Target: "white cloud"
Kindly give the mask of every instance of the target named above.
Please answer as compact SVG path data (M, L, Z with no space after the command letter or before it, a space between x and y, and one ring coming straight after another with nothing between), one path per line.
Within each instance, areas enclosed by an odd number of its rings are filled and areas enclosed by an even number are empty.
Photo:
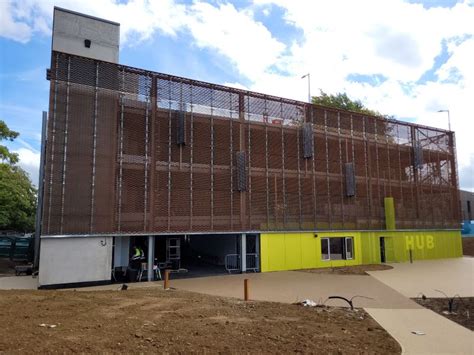
M239 11L231 4L220 4L216 6L201 2L195 2L190 8L186 26L196 41L196 45L214 50L228 58L243 75L250 78L254 78L264 72L277 61L285 46L274 38L268 29L260 23L255 21L251 10L243 10Z
M39 172L40 158L40 153L36 151L26 148L20 148L12 152L19 154L19 165L28 173L33 184L36 186L38 185Z
M299 29L305 34L289 47L289 52L274 64L288 72L289 76L270 74L258 77L249 88L278 95L306 100L306 83L298 79L302 73L311 72L311 83L314 95L320 88L329 93L346 92L355 99L360 99L369 107L384 113L403 118L411 118L418 123L448 129L446 113L436 113L440 109L449 109L456 138L461 187L469 188L466 182L471 179L465 175L472 170L474 147L471 142L473 109L470 102L474 96L474 68L471 63L474 56L474 4L466 1L457 3L453 8L425 8L419 4L411 4L398 0L377 1L365 0L350 2L340 0L310 3L286 0L253 0L257 6L278 6L285 11L284 19L287 23ZM432 70L436 57L441 53L443 40L447 45L450 59L438 69L431 81L418 82L425 72ZM347 81L349 74L382 75L388 80L376 85Z
M31 27L24 23L25 22L17 21L13 16L13 12L12 5L10 1L0 1L0 36L20 42L24 43L28 42L31 36Z
M59 6L120 22L122 42L129 46L152 37L156 31L166 35L177 37L184 33L189 34L197 47L213 51L231 63L242 77L241 82L250 89L280 96L303 100L307 97L306 81L299 78L309 71L314 95L321 89L329 93L346 92L353 98L360 99L369 107L384 113L404 118L413 118L416 122L446 128L446 115L435 112L446 107L450 110L453 128L456 132L458 160L461 174L467 174L473 160L474 150L471 140L472 125L470 119L474 114L470 102L474 96L474 67L471 62L474 57L474 2L462 0L451 7L432 7L428 9L419 4L412 4L401 0L317 1L308 2L288 0L256 0L244 10L224 1L206 2L197 0L187 5L171 0L132 0L122 4L113 0L26 0L16 3L0 0L1 21L0 35L23 42L27 41L33 33L50 33L53 4ZM302 35L291 43L284 43L266 27L255 19L255 12L260 10L269 21L275 5L283 11L286 25L296 28ZM442 52L444 42L447 46L450 57L434 74L431 81L418 82L425 73L433 69L436 59ZM387 80L374 85L347 80L349 74L369 75L383 75ZM233 87L245 87L240 82L233 82ZM461 184L469 179L461 176Z
M178 4L173 0L161 0L157 1L145 0L131 0L126 3L122 3L112 0L84 0L80 1L74 0L25 0L18 2L11 0L0 0L0 10L2 14L2 20L0 26L0 36L15 40L24 43L29 41L34 32L50 36L52 23L53 7L57 6L118 22L121 24L121 35L122 43L144 40L150 38L156 30L168 35L175 35L177 30L183 27L185 6Z

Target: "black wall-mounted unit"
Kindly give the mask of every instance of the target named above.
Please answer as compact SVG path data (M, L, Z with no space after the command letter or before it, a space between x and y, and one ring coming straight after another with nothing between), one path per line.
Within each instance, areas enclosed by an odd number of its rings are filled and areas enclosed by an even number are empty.
M314 137L313 132L313 124L309 122L305 122L303 126L303 156L305 159L310 158L313 156Z
M352 162L348 162L350 163L345 163L345 173L346 191L346 195L347 197L351 197L355 196L356 192L355 174L354 163Z
M176 122L176 141L178 145L185 145L186 143L186 127L185 112L179 110L176 114L177 119Z
M236 155L237 177L237 190L242 192L247 190L247 181L246 160L246 153L244 152L237 152Z

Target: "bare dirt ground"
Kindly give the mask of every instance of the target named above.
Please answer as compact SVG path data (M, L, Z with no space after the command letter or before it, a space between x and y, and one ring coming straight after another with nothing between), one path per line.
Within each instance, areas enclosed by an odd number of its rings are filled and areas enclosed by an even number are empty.
M369 275L366 271L371 271L388 270L394 268L388 265L378 264L370 264L368 265L361 265L342 267L323 268L311 269L299 270L299 271L312 273L325 274L350 275Z
M474 297L467 298L455 298L453 305L453 312L449 313L448 299L444 298L425 298L427 299L418 298L412 299L419 304L461 325L469 329L474 331Z
M464 237L466 238L462 238L463 248L463 255L470 256L474 256L474 237Z
M226 353L247 352L270 353L369 353L400 354L400 345L361 308L354 311L343 308L313 308L269 302L246 302L235 299L215 297L175 290L165 291L159 288L120 291L94 291L86 292L64 291L0 291L0 353L47 352L95 352L146 353L157 352L180 353L199 352Z

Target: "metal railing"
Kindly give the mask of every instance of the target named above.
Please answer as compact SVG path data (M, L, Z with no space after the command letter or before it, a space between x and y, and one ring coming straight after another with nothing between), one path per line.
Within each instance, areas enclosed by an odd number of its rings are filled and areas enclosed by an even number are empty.
M258 272L259 268L259 261L258 254L254 253L252 253L246 255L246 267L247 271L251 271Z
M230 273L232 273L232 271L236 271L240 272L241 269L240 256L239 254L229 254L225 256L225 266L226 270Z
M241 258L239 254L229 254L225 256L225 267L228 272L231 273L234 271L241 272ZM251 254L246 254L246 271L250 271L259 272L259 259L258 254L254 253L249 253Z

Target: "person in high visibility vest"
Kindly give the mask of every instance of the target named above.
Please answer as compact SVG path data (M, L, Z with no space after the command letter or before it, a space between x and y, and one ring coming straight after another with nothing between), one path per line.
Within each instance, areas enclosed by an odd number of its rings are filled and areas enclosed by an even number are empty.
M139 260L143 257L143 250L137 246L134 246L132 258L131 259L132 261Z

